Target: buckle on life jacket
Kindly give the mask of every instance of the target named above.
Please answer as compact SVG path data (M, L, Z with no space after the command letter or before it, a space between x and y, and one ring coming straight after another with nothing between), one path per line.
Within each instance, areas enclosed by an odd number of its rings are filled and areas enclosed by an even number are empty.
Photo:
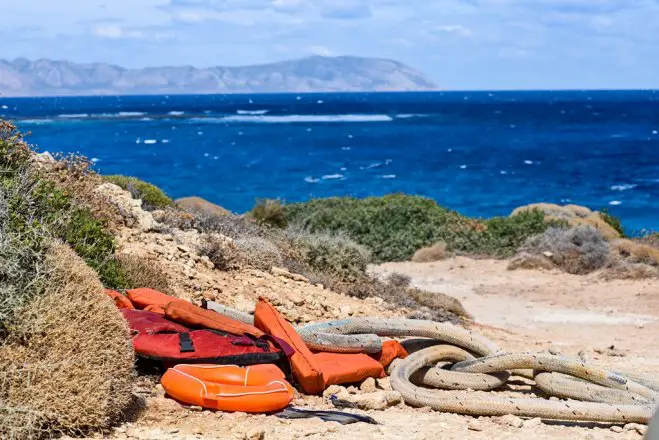
M180 352L183 353L190 352L194 352L195 350L192 339L190 337L189 333L185 332L186 333L179 333L179 340Z

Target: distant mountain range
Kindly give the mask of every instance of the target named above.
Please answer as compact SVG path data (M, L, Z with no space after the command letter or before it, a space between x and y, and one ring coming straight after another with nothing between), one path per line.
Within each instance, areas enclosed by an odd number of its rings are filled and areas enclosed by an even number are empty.
M33 61L18 59L11 61L0 60L0 95L9 96L121 95L134 94L232 93L305 92L363 91L405 91L436 90L437 86L425 74L393 60L344 56L336 57L311 56L306 58L253 66L197 68L189 66L171 67L151 67L139 69L128 69L104 63L79 64L67 61L56 61L44 59Z

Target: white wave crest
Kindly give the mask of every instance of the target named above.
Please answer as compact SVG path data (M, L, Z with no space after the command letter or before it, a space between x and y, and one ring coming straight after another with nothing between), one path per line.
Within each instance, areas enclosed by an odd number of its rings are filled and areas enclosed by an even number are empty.
M217 118L192 118L189 120L198 123L227 123L231 122L250 123L334 123L357 122L390 122L394 120L387 115L347 114L345 115L245 115L234 115Z
M313 176L308 176L306 177L305 177L304 181L308 183L316 183L320 181L320 179L312 177Z
M57 116L58 118L67 119L77 119L88 118L89 116L90 115L86 113L83 113L79 114L61 114Z
M180 116L185 114L185 112L181 111L172 111L168 112L168 115L173 116Z
M146 115L146 112L119 112L115 114L118 117L138 117ZM107 115L110 116L116 116L114 115Z
M326 175L322 176L322 179L325 180L331 180L344 179L344 175L342 174L336 173L338 174L334 174Z
M239 115L252 115L259 116L267 114L270 110L238 110L235 112Z
M145 140L144 139L143 143L149 145L156 144L157 142L157 140L149 139Z
M636 188L639 185L635 184L622 184L618 185L612 185L610 189L614 191L624 191Z

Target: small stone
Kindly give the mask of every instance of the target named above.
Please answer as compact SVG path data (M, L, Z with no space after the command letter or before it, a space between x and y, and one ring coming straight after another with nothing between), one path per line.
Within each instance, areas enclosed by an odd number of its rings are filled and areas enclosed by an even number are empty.
M380 378L376 379L376 384L379 389L386 390L392 390L391 386L390 377L383 377L385 378Z
M647 428L648 430L647 426L635 423L629 423L624 426L624 430L627 431L635 431L642 436L646 434Z
M265 436L265 432L263 428L253 428L245 433L244 436L244 440L263 440Z
M193 434L198 435L202 435L203 433L203 431L201 427L195 427L192 431Z
M623 428L621 426L615 425L613 426L611 426L610 430L615 433L619 433L623 432Z
M359 387L361 391L368 393L376 392L377 390L376 385L376 381L374 378L370 377L363 381Z
M474 419L470 421L468 425L468 430L475 431L482 431L483 429L482 425L478 420Z
M191 411L199 411L199 412L203 411L203 407L193 405L186 408Z
M186 254L191 253L191 249L183 245L177 245L177 249L184 254Z
M495 420L496 423L500 425L513 427L516 428L520 428L522 427L524 423L522 419L516 416L510 414L503 416L496 419Z
M344 306L339 307L340 312L344 315L349 315L349 316L353 314L353 312L352 308L348 305L344 305Z
M554 255L553 253L549 251L545 251L544 253L543 251L543 255L548 258L552 258Z
M349 393L348 391L345 387L337 385L332 385L326 389L323 393L324 398L329 398L330 396L335 395L340 398L348 397Z
M168 433L173 434L180 432L178 428L172 428L168 430Z
M542 420L539 418L532 418L534 419L527 420L523 422L523 426L529 428L536 428L542 425Z
M303 305L305 302L304 298L296 293L290 291L287 295L288 298L294 305L299 306Z

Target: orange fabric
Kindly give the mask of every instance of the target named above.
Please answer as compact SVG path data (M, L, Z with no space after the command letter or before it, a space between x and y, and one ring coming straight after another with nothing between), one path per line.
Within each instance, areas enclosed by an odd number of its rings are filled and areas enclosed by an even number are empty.
M322 372L313 355L301 338L294 329L278 311L270 304L265 300L261 298L257 304L254 316L254 322L256 327L269 334L283 340L289 344L296 352L290 358L293 374L305 393L314 395L322 393L325 388L325 384Z
M187 326L216 330L231 333L237 335L248 334L258 338L266 335L263 331L251 325L243 323L213 311L201 308L183 300L173 300L165 308L165 316L169 319Z
M161 315L165 316L165 309L163 306L159 305L149 305L142 310L147 311Z
M149 306L160 306L164 308L168 303L176 299L176 298L169 296L165 294L149 288L139 288L127 290L127 296L138 309L143 309Z
M252 413L265 413L278 411L284 408L292 401L294 394L292 387L284 378L284 374L276 366L267 364L246 367L215 365L178 365L174 368L168 369L161 379L161 383L166 392L175 399L185 403L222 411L238 411Z
M381 352L371 356L380 363L385 368L390 365L392 361L398 358L403 359L407 357L408 353L399 341L393 340L389 340L382 343L382 348Z
M112 298L116 306L120 309L134 309L132 302L127 298L118 292L110 289L106 289L105 291L108 296Z
M287 342L295 351L291 358L291 363L293 374L305 393L310 394L321 394L329 385L359 382L368 377L381 377L385 376L384 367L377 361L365 354L312 353L294 329L278 311L264 299L260 299L256 306L254 318L255 325L262 330Z
M351 383L359 382L369 377L375 377L377 378L385 376L384 367L377 361L365 354L345 354L337 353L321 352L313 355L315 361L322 371L325 389L331 385Z

